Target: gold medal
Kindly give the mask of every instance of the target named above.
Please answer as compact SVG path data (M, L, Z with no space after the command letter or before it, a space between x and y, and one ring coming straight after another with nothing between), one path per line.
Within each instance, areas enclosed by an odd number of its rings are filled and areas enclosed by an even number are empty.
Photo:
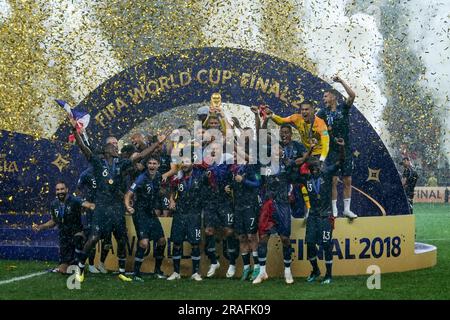
M112 185L114 183L113 179L109 179L108 182L108 183Z

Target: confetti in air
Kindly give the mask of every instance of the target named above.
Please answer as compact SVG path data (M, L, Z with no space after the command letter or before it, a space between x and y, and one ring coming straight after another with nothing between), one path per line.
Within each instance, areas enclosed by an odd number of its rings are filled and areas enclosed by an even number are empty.
M153 55L172 53L188 48L210 46L242 48L270 54L294 63L329 82L332 76L337 73L355 89L357 96L355 103L383 139L394 154L402 143L414 150L424 167L434 169L450 158L449 84L450 76L450 4L446 1L432 2L416 0L407 1L323 0L301 1L297 0L157 1L149 5L149 1L55 1L0 1L0 128L41 137L49 138L65 119L62 111L54 112L53 99L63 97L74 107L95 88L118 72Z
M0 26L6 21L10 18L11 14L11 7L7 0L0 0Z

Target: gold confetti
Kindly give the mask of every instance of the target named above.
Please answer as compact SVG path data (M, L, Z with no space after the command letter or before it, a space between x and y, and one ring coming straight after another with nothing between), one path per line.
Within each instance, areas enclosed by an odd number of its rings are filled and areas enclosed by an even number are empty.
M65 98L71 105L76 105L100 84L118 72L150 57L196 47L215 46L230 46L267 53L289 61L325 79L334 71L348 75L347 80L357 91L356 105L368 118L374 127L388 130L392 149L404 143L418 154L428 170L435 168L449 140L448 85L450 79L444 68L432 68L435 60L449 67L449 6L444 2L429 4L425 1L369 1L359 0L338 2L326 0L304 1L289 0L229 1L164 0L160 1L89 1L77 2L62 0L57 2L33 1L7 1L10 7L7 14L0 10L0 129L30 134L34 137L50 137L64 119L64 112L53 105L53 98ZM193 114L180 112L175 115L185 120ZM379 52L374 56L373 47L379 47ZM31 156L30 163L37 164Z

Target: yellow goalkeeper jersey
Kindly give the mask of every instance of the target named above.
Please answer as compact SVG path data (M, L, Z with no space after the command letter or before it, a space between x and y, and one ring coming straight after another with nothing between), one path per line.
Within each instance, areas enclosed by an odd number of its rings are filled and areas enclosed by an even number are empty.
M308 149L311 147L311 142L314 137L318 142L314 149L312 153L314 155L319 155L321 161L324 161L328 154L329 150L329 137L326 124L322 119L316 116L314 117L314 121L312 127L310 123L306 123L303 117L299 114L294 114L290 116L283 118L277 115L273 115L272 118L276 124L293 124L299 132L301 139L302 144Z

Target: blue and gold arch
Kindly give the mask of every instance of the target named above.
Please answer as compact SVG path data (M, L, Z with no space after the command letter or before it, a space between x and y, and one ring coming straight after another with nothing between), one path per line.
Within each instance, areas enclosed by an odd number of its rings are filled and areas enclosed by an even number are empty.
M121 137L141 122L157 114L178 106L207 102L213 92L221 92L223 102L248 106L266 104L279 114L288 115L298 110L300 102L305 99L320 102L325 89L332 88L329 84L296 65L269 55L240 49L222 48L198 48L150 58L115 75L93 91L79 104L80 108L89 112L92 120L88 132L95 141L102 142L109 135ZM72 187L76 181L79 173L87 164L76 147L66 144L69 128L64 123L56 132L56 140L36 140L29 136L5 131L1 131L0 176L2 181L0 211L30 211L43 210L49 199L49 189L59 177L67 180ZM351 109L351 134L355 168L353 178L354 187L352 209L362 216L409 214L409 207L395 166L381 139L356 107Z
M302 100L307 99L320 103L323 91L331 86L298 66L268 55L245 50L225 48L198 48L148 59L115 75L92 92L79 104L80 108L89 112L92 119L88 129L89 136L100 145L108 135L122 137L139 124L151 117L176 107L208 102L212 93L221 92L223 102L246 106L266 104L279 114L288 115L297 111ZM428 246L428 250L415 251L415 221L410 212L397 170L386 148L373 128L356 108L352 108L350 114L352 146L354 161L352 210L363 217L351 222L346 219L337 219L333 238L334 274L339 275L365 274L368 267L375 264L384 272L396 272L430 267L436 264L436 248ZM57 130L54 140L38 139L16 132L0 131L0 213L14 220L14 213L20 214L30 212L29 221L35 221L35 216L47 211L48 204L54 197L53 187L56 181L63 178L73 190L80 173L88 164L77 147L66 142L70 130L66 123ZM306 275L309 269L304 241L305 225L303 219L294 219L292 225L292 239L294 254L292 269L295 276ZM48 254L48 248L38 255L31 242L31 251L14 255L11 246L0 247L0 255L22 259L40 258L51 259L56 257ZM133 228L129 228L129 266L131 266L136 237ZM275 256L281 255L280 246L270 239L269 261L276 261ZM268 264L267 269L271 275L283 274L282 264ZM165 232L168 237L172 218L161 218ZM143 264L143 271L150 271L153 267L153 260L150 256ZM189 273L190 265L183 260L181 273ZM114 270L116 261L108 257L107 265ZM166 258L163 268L171 268L170 263ZM128 226L132 224L131 218L127 217Z

